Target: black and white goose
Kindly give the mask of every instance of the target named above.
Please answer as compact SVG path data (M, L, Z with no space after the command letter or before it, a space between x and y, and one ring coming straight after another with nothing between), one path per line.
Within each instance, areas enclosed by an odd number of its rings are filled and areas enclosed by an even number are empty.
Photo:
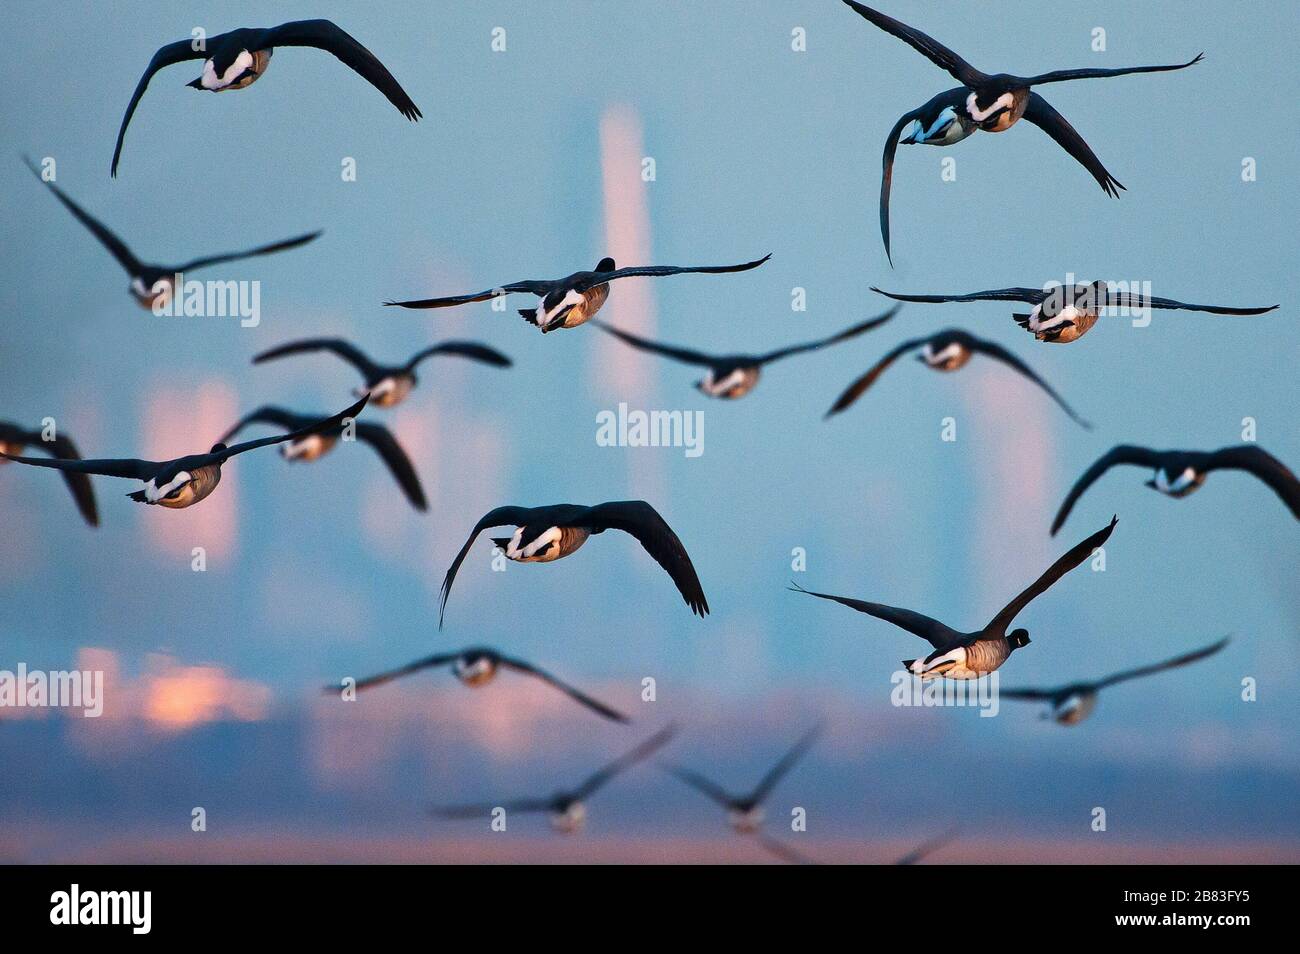
M186 85L195 89L215 92L242 89L252 84L266 71L274 49L281 47L313 47L332 54L375 87L409 120L418 121L422 113L381 61L353 37L329 20L315 19L289 22L270 28L242 28L207 38L203 44L189 38L163 46L154 55L136 87L122 120L111 165L111 175L116 175L127 127L154 74L165 67L190 60L204 60L202 75Z
M904 667L921 678L976 679L999 668L1015 650L1029 644L1029 632L1022 628L1007 632L1014 618L1034 599L1043 593L1068 572L1081 564L1109 538L1118 520L1114 517L1109 525L1078 544L1060 558L1032 584L1007 605L982 629L972 632L960 632L920 613L887 605L808 591L796 585L792 587L795 591L835 601L858 611L886 621L926 640L935 648L925 659L903 660Z
M867 320L829 337L756 355L711 355L685 348L657 343L618 329L598 320L593 323L633 347L670 358L685 363L709 368L706 376L695 385L698 390L712 398L735 399L745 396L757 385L763 365L794 355L816 350L845 341L888 322L897 311L897 306L880 316Z
M640 266L617 268L614 259L607 257L602 259L593 271L580 271L561 279L514 282L474 294L406 301L385 301L385 305L416 309L442 308L483 301L514 293L529 293L541 299L538 308L519 309L519 314L544 333L563 328L572 328L584 323L598 312L609 294L609 283L618 279L641 276L658 277L691 273L719 274L746 271L760 266L771 257L770 253L760 259L736 265L720 266Z
M1100 690L1120 682L1151 675L1190 664L1215 654L1228 644L1229 638L1225 638L1213 644L1162 662L1121 672L1094 682L1081 682L1045 689L999 689L998 697L1004 699L1047 702L1051 708L1043 717L1050 718L1063 725L1074 725L1084 720L1095 708Z
M269 254L302 246L316 239L322 232L316 231L278 242L243 251L200 257L179 265L163 265L143 262L137 258L120 238L97 219L90 215L53 183L43 179L39 170L29 159L25 159L29 168L51 191L55 196L109 251L131 278L130 291L140 305L145 308L152 308L157 302L165 305L175 292L175 276L213 265Z
M369 422L356 421L353 428L356 439L369 445L378 453L410 503L419 511L427 510L427 501L418 476L409 457L391 432L384 426ZM335 428L313 432L304 437L280 443L280 454L289 462L309 462L317 460L334 449L347 428L340 422ZM321 415L301 415L273 406L263 406L244 417L218 440L224 444L246 427L257 424L273 425L283 430L300 431L321 420Z
M358 692L387 683L404 676L432 668L451 666L454 675L464 685L475 688L487 685L504 668L536 678L563 692L579 703L607 719L624 723L629 722L628 717L557 678L545 670L519 659L508 656L489 648L473 647L454 652L441 653L428 656L398 668L356 681L353 688ZM339 693L345 686L326 686L326 693Z
M701 774L677 765L663 764L665 770L727 810L729 823L737 833L750 834L759 831L764 819L763 804L776 786L813 745L821 733L823 727L819 724L808 731L765 774L754 789L746 793L738 795L729 792Z
M948 146L967 138L977 131L1004 132L1022 118L1039 127L1089 171L1106 193L1116 197L1123 186L1106 169L1074 127L1030 87L1057 82L1184 69L1202 60L1203 53L1183 64L1118 68L1097 68L1061 70L1036 75L984 74L932 37L854 0L843 0L855 12L878 27L900 39L954 77L963 85L939 94L920 107L903 115L891 130L884 149L880 209L881 230L886 252L890 256L889 199L897 143Z
M504 809L506 813L548 813L553 829L568 834L582 829L586 819L585 802L615 777L653 754L669 742L677 730L670 724L619 758L611 762L587 778L575 788L558 791L546 797L520 799L502 802L430 808L430 812L437 817L453 819L477 819L490 818L496 809Z
M509 358L492 348L478 343L462 341L447 341L424 349L413 356L407 364L390 366L378 365L351 343L339 338L314 338L290 342L259 354L252 359L257 364L290 355L320 351L331 352L353 365L364 377L366 386L354 389L354 395L368 394L375 406L386 408L393 407L405 399L418 383L415 371L418 364L428 358L436 356L453 356L462 357L497 367L510 367L512 363Z
M0 464L7 463L6 457L19 457L27 446L37 447L55 458L65 460L80 460L81 456L77 447L72 440L57 432L52 440L46 441L40 429L29 430L17 424L0 421ZM91 526L98 526L97 506L90 480L87 474L65 471L64 479L84 520Z
M698 577L685 548L673 530L649 503L639 500L608 502L592 506L565 504L537 507L503 506L490 511L476 525L446 574L442 587L440 625L455 576L478 535L486 529L502 526L518 527L512 537L493 539L493 543L502 550L507 559L523 563L546 563L568 556L582 546L591 535L618 529L633 536L669 575L692 611L702 617L708 614L709 608Z
M152 461L136 459L54 460L0 454L7 459L30 465L58 469L67 472L134 479L144 482L144 489L127 494L131 500L176 510L193 506L211 494L220 481L222 465L232 457L263 446L301 439L319 431L329 431L357 415L366 404L366 397L354 404L338 414L292 433L263 438L228 447L221 443L215 444L208 453L191 455L166 461Z
M1042 341L1053 343L1070 343L1088 332L1107 308L1181 310L1227 315L1247 316L1263 314L1278 309L1278 305L1262 307L1239 307L1192 304L1169 299L1110 289L1106 281L1069 285L1058 285L1039 289L1018 287L948 295L911 295L888 292L872 286L873 291L901 302L934 303L985 301L1017 301L1032 305L1031 312L1012 314L1016 323Z
M911 339L903 342L890 351L865 373L849 385L825 416L830 417L848 408L901 356L917 348L922 348L918 360L931 369L942 372L955 371L963 367L976 352L986 355L1002 362L1033 382L1049 395L1070 417L1086 429L1091 429L1092 425L1080 417L1053 388L1013 354L993 342L978 338L959 329L947 329L928 337Z
M1257 446L1248 444L1223 448L1212 452L1177 450L1159 451L1132 445L1118 445L1094 462L1070 490L1052 523L1051 534L1055 535L1064 523L1078 499L1093 483L1114 466L1127 465L1154 468L1154 477L1145 485L1174 498L1185 497L1200 487L1213 470L1238 470L1248 472L1262 481L1274 491L1296 518L1300 520L1300 479L1276 458Z

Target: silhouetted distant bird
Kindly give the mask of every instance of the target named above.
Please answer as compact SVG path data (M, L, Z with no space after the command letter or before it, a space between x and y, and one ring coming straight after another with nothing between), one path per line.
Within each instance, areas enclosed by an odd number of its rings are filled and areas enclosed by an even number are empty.
M476 525L446 574L442 588L440 625L454 577L481 531L500 526L517 526L513 537L492 539L509 560L526 563L550 562L570 555L585 543L589 536L613 529L631 534L671 577L691 610L703 618L710 610L687 551L675 533L652 506L644 501L618 501L589 506L562 504L532 508L513 506L499 507L486 514Z
M508 813L548 813L553 828L564 833L573 833L583 826L586 816L585 802L614 777L648 757L671 740L676 731L675 726L669 725L618 759L610 763L589 777L574 789L559 791L547 797L519 799L511 801L447 807L434 806L430 810L435 816L454 819L490 818L493 811L499 808Z
M221 478L221 467L231 457L263 446L301 439L314 433L331 430L349 418L355 417L366 404L366 397L342 412L292 433L263 438L228 447L222 443L215 444L209 452L160 462L136 459L50 460L1 454L5 458L29 465L53 468L69 472L135 479L145 482L145 488L127 495L137 502L177 509L189 507L204 499L215 489Z
M1055 535L1065 521L1079 497L1110 468L1119 465L1132 465L1155 468L1154 478L1145 485L1174 498L1184 497L1201 487L1210 472L1217 470L1239 470L1248 472L1268 485L1286 505L1296 518L1300 520L1300 479L1281 462L1257 446L1249 444L1224 448L1210 452L1178 450L1158 451L1132 445L1119 445L1097 460L1072 487L1052 523L1051 534Z
M371 446L380 456L407 498L416 509L423 511L427 508L427 501L417 474L408 456L391 432L385 427L374 423L357 421L354 425L354 434L357 439ZM219 439L224 444L246 427L255 424L271 424L286 430L295 431L310 427L312 423L321 419L321 415L300 415L275 406L264 406L245 416ZM298 440L286 441L280 445L280 454L290 462L317 460L332 450L345 432L346 426L341 423L336 427L326 431L314 432Z
M761 354L715 356L683 348L656 343L615 328L597 320L592 323L636 348L662 355L684 363L702 366L709 368L706 378L696 383L697 389L708 396L726 399L740 398L750 392L757 383L762 365L793 355L816 350L845 341L881 325L890 319L898 310L897 306L881 316L862 322L830 337Z
M622 278L640 276L657 277L689 273L719 274L744 271L758 267L770 258L770 253L761 259L737 265L721 266L641 266L617 268L613 258L603 258L593 271L578 272L561 279L514 282L474 294L409 301L385 301L385 305L417 309L441 308L488 300L511 293L530 293L541 299L539 308L519 309L519 314L544 333L561 328L572 328L584 323L597 313L609 294L609 282Z
M458 356L498 367L509 367L513 362L495 349L477 343L460 341L447 341L426 348L414 355L405 366L378 366L351 343L339 338L312 338L287 343L259 354L252 359L255 364L290 355L324 350L335 354L354 366L365 377L366 387L354 389L355 396L368 393L376 406L385 408L394 406L404 400L418 382L415 372L416 366L426 358L439 355Z
M819 724L805 733L798 741L763 777L752 791L739 795L732 794L702 775L682 767L665 763L661 766L668 772L717 803L728 812L728 821L737 832L747 834L754 833L761 827L764 817L763 804L774 788L812 746L821 733L823 727Z
M999 689L998 698L1031 701L1046 701L1052 709L1042 715L1065 725L1074 725L1084 720L1095 708L1099 690L1123 681L1146 676L1193 663L1219 652L1228 644L1230 638L1226 637L1212 645L1159 663L1121 672L1095 682L1081 682L1043 689Z
M289 22L272 28L242 28L208 38L204 41L188 38L161 47L153 56L134 92L122 120L111 165L111 175L116 175L126 129L154 74L165 67L189 60L205 60L202 75L186 85L195 89L217 92L245 88L260 78L267 68L274 49L280 47L312 47L329 52L374 86L409 120L418 121L422 113L379 59L350 35L329 20L315 19Z
M472 647L455 652L443 653L428 656L394 670L356 681L354 688L359 692L426 669L450 665L456 678L466 685L475 688L486 685L493 680L500 669L506 668L535 677L568 695L578 702L607 719L625 723L629 721L628 717L558 679L548 672L522 660L504 655L492 649L481 647ZM345 686L328 686L324 692L337 693Z
M978 338L958 329L947 329L929 337L912 339L899 344L847 388L827 413L828 418L848 408L902 355L918 347L923 349L918 359L934 370L945 372L958 370L966 364L974 353L982 353L1003 362L1039 386L1074 420L1087 429L1091 429L1091 424L1079 417L1057 392L1026 365L1011 353L993 342Z
M0 455L17 457L21 455L26 446L30 445L50 454L56 458L68 460L79 460L81 456L76 446L71 440L56 431L53 439L46 441L40 429L28 430L14 423L0 421ZM98 526L98 518L95 498L89 478L86 474L66 471L63 477L84 520L91 526ZM0 456L0 465L8 462Z
M899 301L926 303L963 302L989 300L1018 301L1034 305L1029 313L1012 314L1013 320L1041 341L1052 343L1069 343L1085 335L1097 321L1103 308L1185 310L1224 315L1256 315L1275 310L1278 306L1239 308L1224 306L1188 304L1169 299L1122 291L1110 291L1105 281L1053 287L1045 289L1011 288L954 295L907 295L892 293L873 287L873 291Z
M1180 70L1199 62L1203 54L1184 64L1139 67L1061 70L1030 76L983 73L931 37L854 0L844 2L865 19L908 44L963 84L959 87L939 94L922 106L903 115L890 132L884 151L880 209L881 230L887 255L891 254L888 208L895 150L905 127L911 127L902 144L953 145L978 131L1003 132L1022 118L1041 128L1088 170L1107 194L1115 197L1123 186L1108 172L1075 128L1030 87L1078 79L1116 77L1129 74Z
M152 308L156 301L166 302L175 292L175 276L209 266L287 250L309 243L320 235L321 231L312 232L282 241L248 250L202 257L175 266L146 263L136 258L124 242L101 222L86 212L53 183L43 179L39 170L30 160L25 158L28 167L51 191L55 196L110 252L131 278L130 292L143 307Z
M1078 544L1055 562L1046 572L1005 607L982 629L968 633L960 632L919 613L886 605L810 591L796 585L792 586L795 591L835 601L863 613L882 619L925 639L936 649L923 660L903 660L904 667L924 679L942 676L953 679L975 679L999 668L1014 650L1030 643L1027 629L1007 630L1014 618L1034 599L1043 593L1068 572L1078 566L1107 541L1117 521L1114 517L1109 525Z

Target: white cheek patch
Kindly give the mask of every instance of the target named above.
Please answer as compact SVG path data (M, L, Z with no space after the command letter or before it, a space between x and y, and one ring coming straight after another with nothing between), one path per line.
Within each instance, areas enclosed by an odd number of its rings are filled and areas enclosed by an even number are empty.
M201 83L203 88L211 90L223 89L228 86L241 74L253 64L253 55L246 50L240 52L230 67L219 78L216 74L212 59L205 61Z
M495 668L494 664L488 660L481 658L467 665L458 660L456 667L456 675L460 678L468 680L486 679L494 674Z
M159 488L152 480L146 483L144 488L147 502L154 503L164 498L171 492L188 482L191 478L189 472L181 471L169 482Z
M977 105L977 94L973 92L967 97L966 106L968 114L978 122L983 122L999 110L1003 108L1011 108L1015 102L1012 93L1004 93L992 104L986 110L980 111Z
M1172 489L1176 491L1184 489L1188 486L1193 483L1197 476L1194 468L1188 467L1183 472L1176 480L1173 485Z
M377 401L396 389L396 382L392 377L388 377L381 380L373 387L369 388L361 387L354 389L354 396L361 397L368 395L373 399Z
M1036 306L1031 315L1029 326L1031 330L1038 331L1052 328L1083 316L1084 312L1073 305L1068 305L1056 316L1043 320L1039 320L1041 316L1041 306Z
M937 366L962 357L963 349L960 344L953 342L939 352L935 352L931 344L927 342L924 347L922 357L929 366Z
M319 435L310 435L300 440L287 442L281 445L282 456L287 460L294 460L300 457L318 455L321 450L322 440Z
M714 379L712 369L700 387L707 393L714 396L724 394L733 388L745 383L745 369L736 369L721 379Z
M581 293L575 290L570 290L556 305L553 309L545 310L543 300L543 307L539 309L539 324L546 324L551 317L571 306L575 308L584 304L585 299Z
M552 527L540 535L526 546L521 549L520 545L522 541L523 528L519 528L513 536L506 550L507 559L518 560L530 558L545 550L551 543L558 542L561 537L561 530L557 527Z

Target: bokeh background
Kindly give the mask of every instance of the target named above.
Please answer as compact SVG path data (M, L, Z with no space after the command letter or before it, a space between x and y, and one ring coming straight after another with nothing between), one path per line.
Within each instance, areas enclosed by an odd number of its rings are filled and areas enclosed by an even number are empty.
M784 836L822 860L884 861L955 823L962 835L933 861L1293 861L1300 858L1300 745L1294 732L1300 661L1297 522L1262 483L1224 472L1181 503L1150 492L1145 471L1117 469L1093 487L1056 540L1046 530L1069 483L1116 442L1207 449L1240 442L1243 418L1256 419L1260 445L1296 468L1295 176L1295 8L1278 3L881 3L990 72L1206 60L1186 72L1056 85L1044 91L1129 190L1111 201L1067 154L1028 123L948 149L900 148L893 194L895 268L884 259L876 218L880 148L898 115L954 84L941 70L836 2L478 3L223 3L103 4L12 0L4 5L3 117L0 418L34 424L52 415L88 456L175 456L205 448L241 414L265 402L330 413L346 405L356 374L324 354L253 367L252 354L299 335L345 335L385 362L447 337L481 339L514 358L508 372L443 358L423 365L420 387L400 409L366 412L393 427L414 458L432 503L427 516L411 511L372 452L348 445L316 464L288 466L272 450L238 458L202 507L170 513L129 503L127 482L97 479L102 527L84 527L56 475L11 465L0 470L0 668L105 670L106 715L0 710L0 857L12 860L767 860L757 845L731 836L715 806L648 766L617 780L592 803L588 831L564 840L537 819L511 818L508 833L427 818L426 804L540 794L573 782L672 718L683 727L669 754L743 790L814 720L827 720L827 737L776 792L770 826L781 835L793 805L808 809L809 832ZM887 307L868 287L951 293L1067 278L1150 281L1157 296L1284 308L1262 319L1161 314L1144 330L1111 318L1070 348L1042 346L1015 327L1004 304L907 306L889 326L838 348L775 365L743 402L713 402L691 389L695 371L630 351L592 328L545 336L485 304L429 313L380 308L381 300L462 292L589 267L606 253L626 263L732 263L774 252L754 273L618 283L602 316L631 330L708 350L761 350L830 333ZM1066 730L1009 701L991 720L969 710L892 708L889 675L923 644L884 623L787 592L787 582L916 608L963 628L979 626L1064 550L1115 514L1105 573L1077 570L1020 617L1035 639L1003 672L1003 686L1055 684L1161 659L1233 633L1229 649L1201 665L1107 691L1091 720ZM714 611L701 623L631 539L608 534L560 565L491 572L486 541L466 561L440 633L435 615L441 576L479 514L498 505L632 498L654 502L688 546ZM383 60L425 113L415 126L326 53L285 48L256 86L227 98L188 90L197 62L158 74L130 126L118 179L107 172L122 109L154 50L202 25L209 33L306 17L332 17ZM310 247L197 274L262 282L262 322L150 316L131 301L121 269L20 164L19 153L56 159L59 184L147 259L168 262L325 229ZM346 704L320 696L322 684L464 644L489 644L540 663L637 716L633 728L604 724L545 688L508 675L474 693L437 671ZM1086 433L1008 368L978 358L952 377L901 361L846 415L821 421L840 389L897 342L953 325L995 339L1032 364L1098 427ZM596 415L623 401L634 408L704 410L706 452L596 446ZM207 810L208 832L189 831L193 807ZM1090 831L1093 807L1107 809L1108 831ZM1241 701L1243 678L1258 679L1258 701ZM940 441L942 418L956 418L958 440ZM641 702L642 678L657 680L657 702ZM942 158L956 159L956 181L940 180Z

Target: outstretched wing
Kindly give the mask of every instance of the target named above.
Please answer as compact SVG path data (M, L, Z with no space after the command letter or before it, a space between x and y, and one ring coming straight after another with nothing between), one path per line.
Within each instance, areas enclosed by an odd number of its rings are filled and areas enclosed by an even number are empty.
M63 474L64 479L84 520L91 526L98 526L97 506L88 474L65 470ZM69 438L57 433L52 441L41 440L38 432L31 443L50 454L54 458L64 460L79 460L81 456L77 447Z
M1166 670L1181 667L1215 654L1223 649L1230 642L1230 637L1226 637L1213 644L1162 662L1114 674L1096 683L1095 688L1100 689L1124 681L1157 673Z
M144 480L148 480L159 466L159 462L136 459L53 459L19 456L0 453L0 457L13 461L34 466L56 469L68 473L86 474Z
M407 675L430 668L446 665L458 658L458 653L440 653L417 660L404 666L356 681L354 689L358 692L381 685ZM338 693L342 690L342 686L331 685L324 688L326 694Z
M704 776L684 767L666 763L659 763L662 769L698 791L722 807L730 809L735 807L736 799L729 793Z
M701 273L714 274L740 272L754 269L766 262L771 257L770 253L759 259L735 265L713 266L635 266L600 272L591 272L574 286L577 291L584 291L592 287L625 277L658 277L690 273Z
M1039 95L1030 91L1023 118L1040 128L1088 170L1107 194L1118 199L1118 191L1127 188L1110 174L1086 142L1070 123Z
M410 459L393 434L384 426L368 422L358 422L356 429L356 437L371 446L379 455L411 504L418 510L423 511L427 509L427 501L418 476Z
M964 639L965 635L925 615L909 610L886 605L810 591L793 583L791 590L837 602L857 611L886 621L926 640L937 649L945 649Z
M1206 471L1221 469L1235 469L1248 471L1270 487L1298 519L1300 519L1300 483L1295 474L1277 459L1257 446L1243 445L1219 450L1211 454L1205 466Z
M880 28L903 41L946 71L965 86L972 87L977 86L988 77L973 67L953 51L924 33L853 0L843 1L861 16Z
M314 240L322 234L321 229L285 240L244 251L227 253L197 258L171 270L177 272L185 272L207 266L269 254L302 246Z
M1090 466L1070 490L1054 518L1050 532L1053 536L1059 531L1080 496L1111 467L1119 465L1132 465L1150 467L1155 467L1159 464L1161 455L1154 450L1133 445L1120 445L1113 448Z
M193 49L193 40L186 39L166 45L155 53L137 85L121 122L111 165L111 175L115 178L118 166L126 129L153 75L161 69L180 62L206 58L206 51Z
M511 359L500 352L488 346L472 342L460 341L447 341L427 348L415 354L406 366L408 371L413 370L420 362L429 357L437 355L446 355L459 356L498 367L508 367L512 364Z
M762 802L776 785L802 757L815 742L822 732L823 726L818 724L804 734L792 748L765 774L753 791L751 798L756 804Z
M756 835L756 840L765 850L788 863L806 865L815 865L819 862L798 851L788 844L766 834L760 831Z
M551 799L520 799L518 800L486 804L447 806L430 806L428 810L432 815L442 818L463 820L484 817L491 817L491 813L498 808L503 808L506 812L527 813L549 812L554 805Z
M853 382L840 396L824 417L828 418L848 408L875 382L877 378L901 356L925 343L928 338L917 338L902 342L889 352L865 373Z
M1016 356L996 343L980 339L973 336L968 336L967 342L972 351L979 352L996 359L1012 368L1036 384L1044 391L1075 421L1086 429L1092 430L1092 425L1080 417L1054 389Z
M1259 307L1238 307L1192 304L1159 297L1148 297L1128 292L1113 292L1108 290L1105 303L1109 307L1123 307L1136 308L1145 306L1157 309L1174 310L1186 310L1225 315L1258 315L1278 309L1279 305Z
M256 423L269 424L286 429L293 429L300 427L314 419L309 419L274 406L263 406L246 415L235 424L217 440L221 443L226 443L244 428Z
M519 659L504 656L500 658L501 664L521 672L538 678L565 693L576 701L604 717L614 721L625 723L630 721L628 717L564 682L545 670Z
M624 755L605 766L585 780L573 793L575 800L582 800L593 794L614 777L651 755L669 742L676 732L676 725L670 724Z
M1117 522L1117 517L1113 517L1109 525L1080 542L1061 557L1031 585L1022 592L990 622L988 629L1000 634L1004 633L1017 614L1034 599L1043 593L1062 577L1088 559L1092 552L1107 541Z
M408 120L417 121L422 116L421 112L397 81L379 59L354 38L331 21L324 18L289 22L264 31L261 49L289 46L312 47L331 53L381 92Z
M68 211L104 245L129 275L136 276L143 266L122 240L102 223L83 209L52 182L44 180L38 168L29 157L24 156L24 161L36 177L42 181Z
M928 840L897 859L893 864L897 865L913 865L918 863L927 856L955 839L957 833L955 829L948 831Z
M998 689L998 698L1028 701L1053 701L1061 695L1061 687L1040 689Z
M700 582L686 549L675 533L652 506L644 501L618 501L605 503L589 508L587 518L594 529L616 529L631 534L670 576L686 602L694 613L702 617L709 613L709 607Z
M792 355L816 350L848 340L882 325L891 319L902 305L896 305L883 314L859 323L834 335L815 341L779 349L757 357L757 363L761 365Z
M413 309L427 309L451 307L469 303L486 301L506 294L519 293L528 293L543 297L554 287L554 282L546 281L523 281L500 286L473 294L406 301L384 301L385 306L396 306Z
M354 419L366 405L369 399L368 394L346 409L332 416L307 425L289 433L251 440L228 447L211 455L215 462L222 462L232 457L260 447L292 440L297 440L343 426L350 419Z
M1017 287L976 292L965 294L939 295L913 295L893 293L872 286L870 290L899 301L929 303L966 302L987 300L1014 301L1037 304L1045 300L1049 293L1041 289Z
M717 358L701 352L651 341L613 327L598 319L591 319L589 323L596 325L634 348L662 355L692 365L711 366Z
M888 260L892 267L889 208L894 163L899 139L905 127L910 123L919 119L923 108L904 113L888 134L882 157L882 174L879 205L879 214L882 239Z
M1026 77L1015 77L1017 84L1027 86L1082 79L1115 77L1132 74L1182 70L1203 60L1204 54L1200 53L1190 61L1180 64L1135 67L1129 68L1093 68L1062 70Z
M324 350L332 352L354 366L369 380L382 373L382 369L351 343L339 338L312 338L290 342L258 354L252 359L252 363L256 364L290 355Z
M522 526L528 522L532 509L518 506L502 506L494 509L482 517L475 526L447 572L441 588L439 627L441 629L448 597L455 577L477 536L485 529L503 525Z

